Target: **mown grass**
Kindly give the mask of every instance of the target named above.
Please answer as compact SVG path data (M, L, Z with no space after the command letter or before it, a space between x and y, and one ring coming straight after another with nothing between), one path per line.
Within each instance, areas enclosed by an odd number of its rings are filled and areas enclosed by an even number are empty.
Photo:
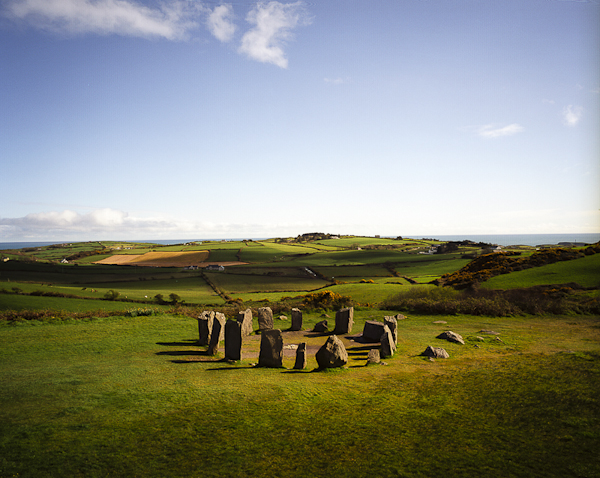
M292 373L293 358L284 360L285 369L251 369L252 358L233 365L217 361L203 354L204 348L193 345L198 330L194 318L168 316L108 318L90 322L51 324L34 327L0 326L0 476L175 476L179 477L306 476L510 476L535 477L598 476L600 439L600 330L597 319L548 317L497 320L464 316L452 317L447 324L435 324L432 316L411 316L400 322L399 352L383 366L364 366L367 351L344 339L352 353L348 369L323 373L310 373L316 363L311 355L307 372ZM417 355L429 344L445 346L452 358L430 362ZM447 327L460 333L468 340L465 346L440 342L435 336ZM357 311L357 331L370 316L386 313L381 311ZM499 331L501 341L486 335L483 342L473 341L483 328ZM323 343L327 337L307 337L309 343ZM257 336L248 347L257 350ZM307 324L319 316L307 314Z

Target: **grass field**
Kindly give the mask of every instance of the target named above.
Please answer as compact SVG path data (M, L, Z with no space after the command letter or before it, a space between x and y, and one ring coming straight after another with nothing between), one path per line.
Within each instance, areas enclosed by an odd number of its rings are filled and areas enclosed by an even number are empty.
M556 284L561 284L573 282L585 287L600 287L600 254L596 254L578 259L550 264L540 267L513 272L509 274L505 274L494 277L489 280L482 283L482 287L488 288L505 289L509 289L521 287L529 287L537 285Z
M284 369L255 369L258 335L245 340L243 361L233 365L205 355L205 348L196 346L197 320L181 316L161 315L148 317L112 318L35 326L0 325L0 477L72 477L129 476L148 477L347 476L416 477L433 476L594 477L600 473L600 335L599 319L563 317L491 319L463 316L450 317L447 324L434 324L440 317L410 316L399 324L400 336L398 353L383 366L364 366L369 348L343 337L351 356L348 369L316 373L314 356L311 352L307 371L292 371L293 357L284 358ZM322 345L327 337L284 332L284 344L306 341L310 349ZM418 356L428 344L446 347L452 358L433 362ZM440 341L434 337L447 328L462 334L468 344L463 346ZM390 312L357 309L355 331L360 331L364 322ZM481 329L494 329L500 336L484 335L482 342L476 341ZM321 317L307 313L304 323L308 329Z

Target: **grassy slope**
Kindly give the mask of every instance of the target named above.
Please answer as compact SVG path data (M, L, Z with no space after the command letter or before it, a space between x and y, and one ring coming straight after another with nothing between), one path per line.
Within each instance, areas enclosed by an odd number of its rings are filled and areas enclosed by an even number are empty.
M352 350L349 370L315 373L248 368L249 359L236 366L206 360L202 348L192 345L197 336L195 320L174 315L23 327L0 327L0 476L38 477L43 476L269 476L506 476L539 477L596 476L600 470L600 397L600 330L596 319L491 319L454 316L448 325L434 324L432 317L411 317L400 323L399 353L386 366L364 367L367 350ZM462 333L469 343L465 346L444 343L452 359L430 362L417 356L427 344L442 345L433 337L446 328ZM472 339L482 327L501 331L502 343L489 336L475 348ZM357 329L375 311L357 312ZM308 343L322 344L326 337L313 337ZM313 315L305 320L309 326L319 318ZM291 367L293 359L285 359L284 366ZM316 365L311 354L308 370Z
M585 287L596 287L600 286L600 253L578 259L556 263L501 275L494 277L489 280L482 283L483 287L495 289L509 289L523 287L529 287L537 285L556 284L575 282Z

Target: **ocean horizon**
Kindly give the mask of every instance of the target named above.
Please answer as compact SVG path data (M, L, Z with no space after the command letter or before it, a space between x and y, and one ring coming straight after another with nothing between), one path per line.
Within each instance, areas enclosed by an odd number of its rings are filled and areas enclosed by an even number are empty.
M443 235L419 235L401 236L405 238L420 239L424 238L445 241L459 241L468 240L504 246L519 245L533 246L546 245L557 245L561 243L581 243L592 244L600 241L600 233L557 233L555 234L465 234ZM48 245L83 242L87 241L20 241L16 242L0 242L0 250L17 249L48 246ZM123 242L142 243L151 243L163 245L172 245L190 242L217 241L239 241L244 239L238 238L215 238L209 239L160 239L138 240L123 240ZM270 238L245 238L255 240L264 240ZM397 237L395 236L381 236L385 237Z

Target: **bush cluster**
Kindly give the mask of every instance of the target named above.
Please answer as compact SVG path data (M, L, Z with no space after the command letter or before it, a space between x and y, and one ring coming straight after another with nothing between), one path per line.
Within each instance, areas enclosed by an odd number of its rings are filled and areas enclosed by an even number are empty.
M305 294L302 306L309 309L329 309L334 310L353 305L352 297L339 294L328 290L318 292Z

